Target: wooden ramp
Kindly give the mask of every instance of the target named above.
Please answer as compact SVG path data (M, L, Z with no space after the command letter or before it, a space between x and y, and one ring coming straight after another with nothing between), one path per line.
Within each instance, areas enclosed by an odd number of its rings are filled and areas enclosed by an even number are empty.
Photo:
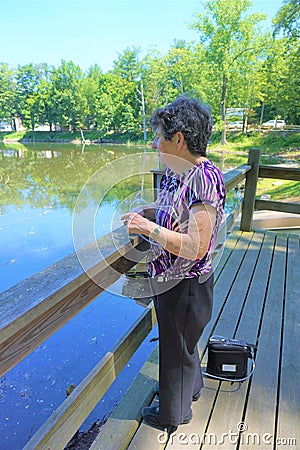
M257 344L256 368L253 376L242 384L216 381L205 376L205 386L199 400L193 403L193 418L190 424L181 426L168 438L166 434L140 421L142 406L158 401L152 393L158 377L157 347L143 367L138 376L92 445L91 450L105 449L154 450L171 449L175 450L214 449L230 450L263 449L300 449L300 397L299 384L300 362L299 304L300 296L300 265L299 236L280 236L275 233L262 231L244 232L234 230L227 239L220 259L215 268L215 294L213 316L198 344L202 357L202 367L205 372L207 343L211 335L234 337Z

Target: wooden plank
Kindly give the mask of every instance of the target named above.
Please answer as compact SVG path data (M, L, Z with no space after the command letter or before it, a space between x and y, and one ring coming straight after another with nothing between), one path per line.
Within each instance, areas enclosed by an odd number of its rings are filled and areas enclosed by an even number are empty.
M145 309L143 313L132 326L128 331L115 345L111 351L107 353L97 365L73 391L30 440L24 448L24 450L44 450L49 448L54 449L62 449L67 444L96 405L120 372L151 330L156 322L154 307L152 303L152 306Z
M282 445L286 442L285 448L296 449L300 442L300 393L299 384L300 362L300 335L299 331L300 315L300 308L299 304L300 294L300 262L299 239L288 238L288 251L284 316L281 369L280 380L277 433L276 437Z
M140 242L136 237L133 243L129 242L124 233L115 235L115 240L113 244L106 239L103 245L103 259L99 262L99 251L93 252L88 256L91 262L90 274L85 273L78 261L75 253L33 276L23 281L0 295L0 315L1 319L0 330L0 377L4 374L54 333L112 284L127 270L135 264L137 254L143 255L137 250L145 248L146 242ZM116 239L118 239L119 247L116 251Z
M225 222L226 227L226 231L227 233L231 231L234 228L236 220L237 220L242 208L242 200L241 202L237 204L235 208L232 210L231 210L230 214L227 215Z
M275 435L276 412L277 400L277 393L280 353L282 319L285 277L286 249L287 239L283 237L277 237L275 247L266 299L258 342L258 348L256 360L256 369L252 377L246 410L243 420L246 425L247 429L241 436L241 440L239 449L244 450L251 448L259 450L263 447L268 445L263 439L269 439L271 446Z
M215 282L225 264L228 257L232 250L231 246L231 242L234 242L236 245L236 238L234 234L235 233L229 234L232 230L234 226L234 223L239 213L241 208L241 204L239 204L236 209L231 212L222 223L219 229L215 246L212 256L212 263L214 271Z
M54 295L54 294L80 277L84 272L83 268L78 260L78 256L85 260L85 266L98 273L109 264L114 264L130 250L141 242L137 237L133 240L129 242L127 233L124 227L120 228L98 240L94 243L62 259L45 269L22 281L16 285L0 294L0 326L2 330L6 325L22 316L25 312L33 308L44 300Z
M224 174L224 180L227 192L239 184L245 179L246 175L251 169L251 165L247 164L244 164Z
M240 226L240 229L244 231L250 231L252 228L252 221L254 209L256 190L259 169L260 149L250 149L248 159L248 164L252 166L251 171L247 172L246 177L244 196Z
M143 407L148 405L153 398L153 389L158 381L158 347L157 345L148 359L141 369L136 378L118 405L109 418L90 448L90 450L123 450L127 448L139 426L141 419L141 412Z
M264 178L282 179L300 181L300 168L281 167L266 165L260 165L259 170L259 177Z
M223 269L220 274L219 273L214 288L214 300L211 320L204 330L199 342L203 353L205 352L206 346L210 336L215 333L220 314L221 314L225 306L229 296L240 266L246 254L249 244L253 237L253 232L243 233L235 230L231 239L233 239L235 235L238 239L234 244L234 240L230 245L234 245L234 250L231 253Z
M300 204L298 203L286 202L279 201L263 200L256 200L255 203L255 209L258 210L268 210L284 212L289 213L300 214Z
M228 260L231 254L236 246L239 239L241 235L241 233L239 230L235 229L232 233L229 234L221 250L216 258L215 257L213 261L214 277L214 282L216 285L218 278L225 267Z
M232 295L245 297L246 302L243 307L236 334L237 337L251 343L256 343L260 321L260 317L262 312L268 280L268 275L272 259L274 240L274 236L268 235L262 242L261 249L256 246L254 241L247 253L248 258L244 260L244 266L239 272L239 282L235 283L233 290ZM248 380L240 385L235 384L235 389L227 382L223 382L216 401L214 407L207 432L210 436L214 436L216 443L214 448L222 450L225 446L226 450L235 449L237 445L237 440L239 432L238 428L243 418L244 407L247 395L249 381ZM232 435L232 439L226 438L224 443L221 436L227 436ZM209 448L208 441L202 450ZM245 288L241 287L244 279ZM249 269L249 275L246 274L247 268ZM260 237L256 243L259 244Z
M142 422L139 428L137 433L136 433L128 447L128 450L161 450L165 449L167 437L163 430L159 430L149 425L144 422ZM158 397L156 396L150 406L158 406L159 402Z

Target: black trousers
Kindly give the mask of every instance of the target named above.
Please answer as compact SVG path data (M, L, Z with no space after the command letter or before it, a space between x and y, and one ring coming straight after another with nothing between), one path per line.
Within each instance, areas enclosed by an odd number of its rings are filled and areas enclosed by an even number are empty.
M198 278L183 279L175 285L170 282L159 283L155 281L151 281L154 293L154 300L158 324L159 334L159 423L178 426L189 412L192 404L192 396L200 391L203 386L203 382L197 344L204 329L211 317L213 298L213 283L214 279L213 274L205 281L200 284Z

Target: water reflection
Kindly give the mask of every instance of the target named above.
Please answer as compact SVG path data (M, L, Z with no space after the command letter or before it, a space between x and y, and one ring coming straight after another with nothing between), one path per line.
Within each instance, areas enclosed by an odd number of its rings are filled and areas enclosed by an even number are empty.
M77 196L81 188L95 171L109 162L127 154L141 152L140 148L130 148L114 146L109 147L97 146L91 146L84 153L81 146L53 144L42 144L34 146L15 144L5 145L1 144L1 160L0 177L1 189L0 194L1 214L5 206L12 205L18 207L27 204L37 207L50 207L55 208L66 207L69 211L73 209Z
M115 160L130 153L140 153L144 149L135 147L115 146L89 146L84 149L80 145L62 144L45 144L33 145L11 144L7 145L1 144L0 149L1 153L0 160L0 292L74 251L72 240L72 214L80 191L86 182L96 171ZM141 185L141 177L136 177L124 181L121 185L117 185L106 194L105 203L99 212L98 229L100 236L109 232L112 213L116 205L122 197L129 195L134 190L139 190ZM97 184L94 196L96 198L101 188L101 179ZM149 174L146 183L152 182ZM106 186L106 180L102 179L102 185Z

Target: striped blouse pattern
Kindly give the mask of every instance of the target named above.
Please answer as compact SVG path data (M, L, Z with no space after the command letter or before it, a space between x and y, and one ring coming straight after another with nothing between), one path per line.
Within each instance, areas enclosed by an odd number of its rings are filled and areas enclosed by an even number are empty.
M147 257L147 268L148 274L152 277L162 276L167 280L182 278L191 278L198 277L211 271L212 267L212 253L216 240L218 228L222 220L226 196L223 176L220 170L208 159L197 164L187 171L182 174L176 174L167 168L161 180L157 203L159 206L156 212L156 223L161 226L170 229L174 229L174 225L180 224L180 232L187 233L190 208L196 204L204 204L213 206L216 210L216 219L213 230L212 236L208 250L205 256L200 260L191 261L173 254L164 249L160 246L152 244Z

